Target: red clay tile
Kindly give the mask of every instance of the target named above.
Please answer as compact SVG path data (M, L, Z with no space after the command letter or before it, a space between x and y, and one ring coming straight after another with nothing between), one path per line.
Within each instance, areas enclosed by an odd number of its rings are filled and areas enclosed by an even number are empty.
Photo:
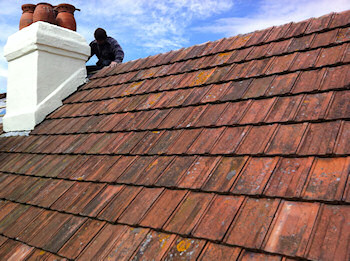
M334 14L334 16L329 26L329 28L332 28L349 24L349 18L350 12L349 10Z
M142 219L140 223L141 226L151 227L157 229L162 228L165 223L183 199L188 192L184 190L168 190L166 189L158 198L154 203L149 210Z
M320 47L327 46L331 44L336 40L336 36L339 35L339 31L337 28L336 30L332 30L327 32L316 34L311 45L311 48L315 48Z
M350 45L349 42L345 48L345 51L341 60L343 63L347 63L350 62ZM348 33L349 35L349 39L350 37L350 32Z
M29 208L29 206L18 204L14 209L1 219L0 224L0 233L4 234L3 233L4 231L12 226L16 225L16 220L24 214Z
M262 244L269 227L273 219L280 202L278 199L260 199L248 198L243 204L238 213L229 230L225 239L226 243L242 246L249 248L255 248L259 249Z
M75 182L73 186L53 204L51 208L56 210L60 210L61 211L66 210L73 205L75 201L78 201L81 194L84 195L89 188L91 184L87 183Z
M298 55L295 53L291 54L277 57L266 71L266 74L273 74L286 71L291 67L291 65L295 59L295 57Z
M250 54L254 47L248 47L250 48L239 49L241 50L236 50L233 54L229 59L227 62L228 64L233 63L240 62L246 60L247 60L247 56Z
M248 60L252 60L257 59L262 57L266 57L268 49L267 47L268 45L264 44L266 45L255 46L246 58Z
M295 72L297 73L293 73L282 75L280 75L276 76L274 80L267 90L265 94L266 96L270 96L283 94L290 93L291 90L296 80L299 75L299 72Z
M230 192L237 194L260 195L263 191L279 159L277 156L273 158L251 158L247 163L245 167L241 172L237 178L235 183Z
M68 177L71 179L75 180L99 180L99 179L115 162L118 158L117 157L103 156L89 156L88 160L83 163L79 168L74 170L72 174Z
M131 132L129 136L128 134L125 139L122 140L120 145L116 147L111 150L111 153L121 154L125 154L130 153L135 146L143 139L146 134L146 132Z
M267 51L266 54L268 56L273 56L282 54L287 52L287 49L290 44L293 40L294 39L289 39L287 40L286 40L278 42L273 42L266 46Z
M104 209L98 216L98 218L109 221L116 221L122 213L129 205L141 190L141 187L125 186L125 187Z
M40 214L41 214L43 210L35 207L29 207L26 211L26 212L22 214L19 218L15 220L16 224L13 226L7 227L2 233L8 237L12 238L16 238L20 233L23 230Z
M169 250L165 256L163 256L164 260L197 260L203 249L205 245L205 241L203 240L199 240L195 239L178 237Z
M350 170L350 160L347 158L320 158L316 159L312 169L310 173L303 192L303 198L321 200L334 201L332 200L340 201L345 187L348 174Z
M189 157L175 157L175 158L172 162L163 172L157 180L155 184L158 186L172 187L176 185L180 179L181 179L185 172L191 165L194 161L195 159L194 155Z
M134 260L160 260L162 256L166 253L171 245L174 241L176 237L176 235L172 234L168 234L156 232L154 231L150 231L144 240L136 251L131 259Z
M167 153L168 148L176 141L180 134L181 134L182 130L177 130L173 131L166 131L150 149L148 152L150 154L162 154Z
M183 118L182 117L181 122L178 122L177 127L182 128L187 128L193 126L193 125L200 117L204 112L208 106L209 105L201 105L203 106L199 106L191 107L190 114L186 115L187 116Z
M209 176L208 180L202 188L202 189L206 191L225 192L229 191L229 190L247 161L248 157L223 157L220 162L215 169Z
M99 232L95 237L94 240L92 240L78 257L77 260L84 260L93 259L97 260L99 259L103 260L108 253L111 248L114 244L125 232L127 227L126 226L106 224Z
M299 70L309 68L311 68L315 66L315 63L320 54L320 49L316 49L316 50L309 51L305 53L298 53L298 54L291 67L290 70Z
M273 172L269 181L264 191L264 195L275 197L281 197L296 198L300 197L304 186L308 176L310 170L313 163L314 159L313 157L308 157L306 158L285 158L281 159Z
M253 101L245 113L243 117L240 121L240 124L247 124L263 122L263 121L270 109L274 104L276 100L276 98L268 98L270 99L265 99L257 100Z
M288 30L284 36L286 38L288 38L294 36L302 35L305 31L312 19L311 17L310 19L296 23L293 22L288 29Z
M244 197L227 196L221 195L217 195L212 202L210 206L196 227L192 234L196 237L204 238L214 240L221 240L225 235L227 230L240 207L243 201Z
M200 129L192 129L184 131L181 134L171 147L169 148L168 153L171 154L184 154L189 148L200 134L202 130Z
M73 259L77 257L86 246L93 238L102 228L105 224L105 222L104 222L88 219L77 231L63 246L59 251L58 253L63 256Z
M298 111L294 119L297 121L312 120L322 119L325 117L326 109L327 109L333 94L332 92L327 92L329 93L323 93L306 95L302 101Z
M185 199L168 220L164 227L165 230L168 231L183 234L189 234L200 219L200 218L204 213L209 204L213 198L213 194L191 192Z
M281 256L273 255L262 253L251 252L246 250L243 250L242 254L240 256L239 261L263 261L267 260L274 261L281 261L282 259L282 257ZM284 259L282 260L284 261Z
M114 182L128 167L136 158L136 156L123 156L119 158L119 160L102 176L101 177L100 181L110 182Z
M318 221L315 228L312 239L310 241L310 246L305 256L306 257L313 260L345 260L349 258L348 248L347 244L346 244L350 229L349 224L350 217L349 215L350 211L349 206L340 206L322 205L319 216Z
M56 234L52 236L44 246L43 248L55 253L59 252L58 251L64 244L77 230L85 221L87 219L79 217L71 216L59 229ZM45 241L45 237L44 236L38 240L42 240ZM41 232L46 236L45 231ZM38 234L37 237L40 238L40 234ZM52 228L47 231L52 231ZM35 241L36 237L32 240Z
M207 57L208 59L203 62L203 64L209 64L213 66L221 65L227 63L228 59L236 52L234 51L229 51L225 52L211 56Z
M222 114L226 108L227 107L227 103L222 103L224 104L213 104L209 105L205 111L201 114L201 116L198 121L193 124L193 126L197 127L208 126L215 126L215 124L218 119Z
M246 91L249 85L251 84L252 80L253 79L247 79L249 80L244 80L237 82L231 82L231 84L228 88L226 92L222 97L221 100L224 101L231 101L242 98L243 95Z
M185 107L183 108L174 108L167 116L157 127L159 129L163 129L176 128L179 122L181 122L182 118L188 117L186 116L189 115L192 110L192 108L190 107Z
M347 26L347 28L342 28L338 30L334 30L336 33L337 31L337 33L336 37L335 42L340 43L348 41L350 37L350 30Z
M147 120L141 124L138 128L141 129L155 129L167 116L171 110L172 109L166 109L164 110L155 110L154 114Z
M49 207L74 184L74 182L61 180L54 180L49 184L41 191L34 197L27 202L27 203L44 207Z
M34 250L34 248L30 246L24 244L10 239L8 239L2 246L0 249L0 256L1 256L3 260L27 260L27 257L31 255Z
M204 129L198 137L194 142L190 148L189 147L188 153L193 154L204 154L209 153L215 144L217 140L218 140L225 129L224 127L220 127L222 128L208 129ZM212 137L209 140L208 137Z
M195 77L192 81L188 83L188 86L197 86L205 84L206 82L213 73L215 69L211 69L207 70L202 70L197 73Z
M145 167L149 165L150 163L154 161L154 157L150 157L140 156L135 159L129 166L125 171L121 172L121 174L116 180L117 183L134 183L139 177L143 171Z
M179 181L177 185L178 187L182 188L186 188L197 189L201 188L204 183L220 159L219 157L198 157L193 163L183 176Z
M300 145L297 153L301 155L305 155L316 154L318 155L329 154L333 152L333 150L339 130L340 122L332 122L318 123L310 124L304 135L304 139Z
M118 222L124 223L132 225L137 225L148 210L157 199L159 195L165 190L161 188L143 188L133 201L132 201L126 209L118 219Z
M295 154L301 141L306 130L308 125L307 123L300 123L302 124L279 125L276 133L269 144L265 150L266 154Z
M165 156L162 156L158 157L153 161L141 172L140 173L138 178L135 182L135 184L144 185L153 185L166 168L172 161L174 157Z
M266 58L264 59L251 61L250 64L248 71L243 75L241 76L245 78L263 75L265 74L267 68L269 68L271 64L274 60L274 58Z
M334 98L330 106L330 108L327 114L327 119L347 118L350 114L350 107L348 103L348 102L350 98L350 91L342 91L338 92L335 92Z
M328 27L332 18L334 14L332 13L328 14L327 14L312 20L305 32L307 34L315 32L321 31Z
M270 35L263 41L267 42L274 41L279 39L283 39L285 34L288 30L292 23L291 21L290 23L278 26L274 26L271 31Z
M295 83L293 88L292 93L296 93L309 92L314 91L319 89L320 87L321 82L324 77L326 71L325 67L324 69L322 69L307 71L301 72L299 77Z
M181 106L188 97L191 96L195 89L196 88L192 89L193 88L189 89L179 90L178 89L177 94L170 102L165 105L168 107L174 107Z
M125 232L117 241L111 248L108 252L108 255L104 258L107 260L130 260L131 257L135 251L141 243L146 237L149 231L149 229L139 228L134 228L128 227Z
M37 234L55 218L57 222L58 221L57 216L57 214L59 218L66 217L68 216L63 214L51 211L44 211L39 215L38 215L36 219L32 222L18 235L17 239L21 240L23 242L30 242L30 240L34 238Z
M283 122L290 121L293 119L296 112L303 97L301 94L297 96L279 97L275 103L274 104L269 113L265 119L265 122L269 123L276 122Z
M350 127L350 122L348 121L344 121L346 122L342 122L342 123L339 134L338 135L337 141L335 145L334 152L337 154L349 154L350 152L350 130L349 125Z
M237 154L258 154L263 153L264 150L270 139L275 131L278 125L274 124L273 125L255 126L251 127L250 129L243 140L239 145L239 146L236 151Z
M51 180L47 179L40 179L36 182L26 191L19 197L15 200L18 202L22 202L24 203L31 199L39 193L44 188L52 182Z
M322 90L332 89L343 88L347 86L350 73L350 65L342 65L344 66L340 66L329 68L328 67L323 81L320 88Z
M267 76L269 77L265 77L254 79L250 85L248 89L245 93L243 97L244 98L254 98L259 97L264 95L266 91L269 87L271 83L275 76Z
M319 208L319 204L315 203L297 202L293 202L283 201L280 206L275 218L270 228L263 247L264 250L269 252L282 254L290 256L303 256L313 228Z
M118 185L116 186L108 186L104 189L90 201L80 213L81 215L86 216L90 216L95 217L112 199L120 192L123 187Z
M231 102L227 104L227 106L225 110L221 115L216 123L217 126L228 125L230 125L238 123L244 114L246 110L249 106L251 102L251 100L247 100L245 101L235 102L231 103Z
M211 151L211 153L216 154L230 154L234 152L241 141L247 132L249 128L250 127L229 127L225 129L225 130Z
M293 38L291 41L291 42L286 51L288 52L292 52L304 50L310 48L310 46L315 36L314 34L310 34L312 35L308 35L297 38Z
M346 48L346 45L339 45L341 46L336 46L328 48L323 48L315 65L316 67L320 67L331 64L335 64L340 62L343 56L344 52Z
M209 242L208 242L205 247L201 254L201 255L198 260L202 261L223 260L236 260L238 257L241 251L241 249L237 247L229 247L224 245L216 244Z

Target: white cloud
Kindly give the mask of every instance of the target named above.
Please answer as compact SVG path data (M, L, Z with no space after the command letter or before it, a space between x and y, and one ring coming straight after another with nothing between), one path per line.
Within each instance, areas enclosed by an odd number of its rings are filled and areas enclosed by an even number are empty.
M231 36L239 34L267 28L272 26L284 24L293 21L297 22L312 17L318 17L331 12L338 12L350 9L350 1L346 0L292 0L294 1L286 0L264 0L260 2L260 7L256 13L249 13L243 17L235 17L218 19L210 24L211 25L197 27L193 29L194 31L205 32L209 30L213 32L224 34L226 36Z

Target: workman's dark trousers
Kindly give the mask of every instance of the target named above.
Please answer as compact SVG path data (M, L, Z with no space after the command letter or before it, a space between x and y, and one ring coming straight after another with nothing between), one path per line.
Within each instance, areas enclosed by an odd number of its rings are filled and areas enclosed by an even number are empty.
M112 61L110 60L100 60L95 64L97 65L87 66L86 66L88 78L89 76L89 75L96 71L97 71L101 69L106 66L109 66L110 65Z

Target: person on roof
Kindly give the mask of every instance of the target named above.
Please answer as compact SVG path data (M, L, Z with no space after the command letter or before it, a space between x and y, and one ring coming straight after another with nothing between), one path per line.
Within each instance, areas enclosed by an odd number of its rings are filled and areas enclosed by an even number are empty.
M89 59L94 55L96 55L98 59L96 66L87 66L88 74L94 71L101 69L106 66L115 67L118 63L122 63L124 57L124 53L122 49L117 40L113 38L108 36L105 30L101 28L97 28L94 33L95 40L90 43L91 55Z

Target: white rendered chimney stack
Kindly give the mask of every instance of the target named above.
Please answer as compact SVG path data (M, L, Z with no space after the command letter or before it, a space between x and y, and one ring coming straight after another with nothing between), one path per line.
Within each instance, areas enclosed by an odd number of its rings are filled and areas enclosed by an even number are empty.
M3 119L3 127L5 132L31 130L49 114L57 108L62 105L62 100L75 91L81 85L85 82L86 76L86 69L85 64L90 54L90 48L85 39L79 34L71 30L60 27L44 22L36 22L10 36L4 49L4 53L8 63L8 72L7 103L6 114Z

